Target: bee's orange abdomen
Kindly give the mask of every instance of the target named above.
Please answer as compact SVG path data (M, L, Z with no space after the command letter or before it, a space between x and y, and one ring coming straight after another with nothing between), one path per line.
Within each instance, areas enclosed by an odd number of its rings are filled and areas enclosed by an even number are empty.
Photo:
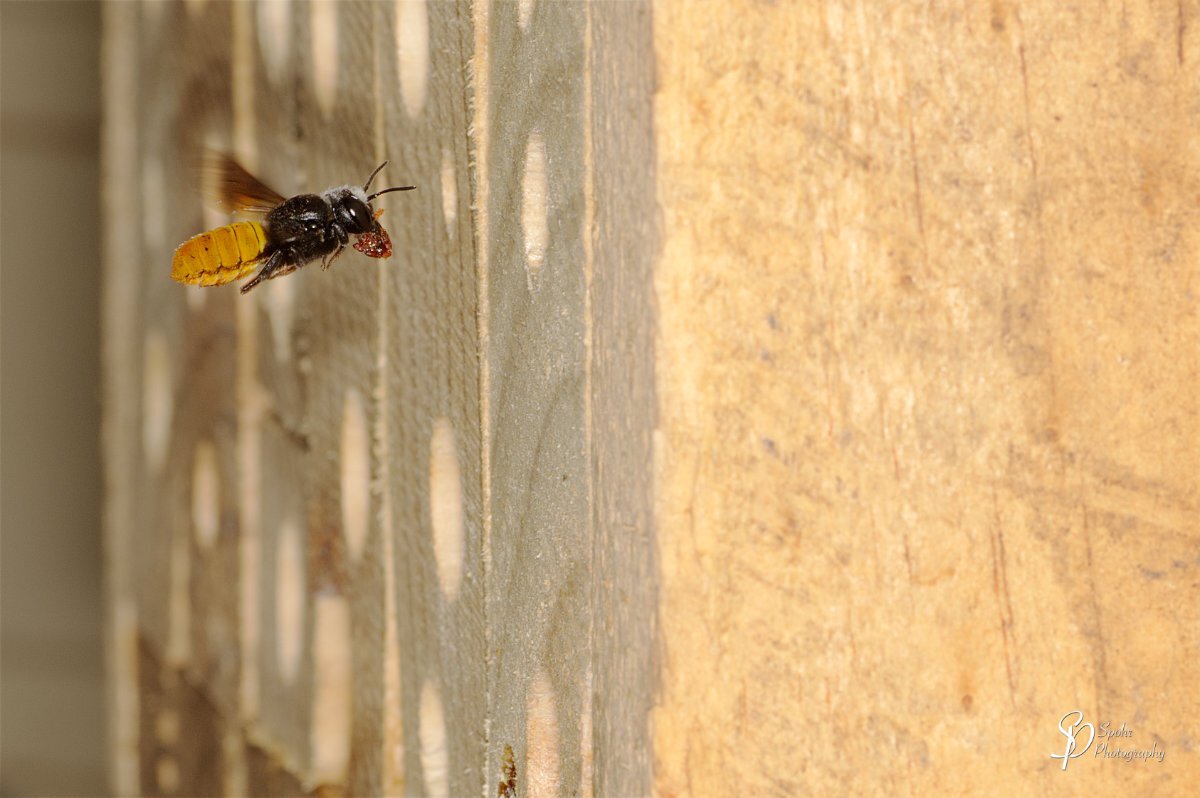
M207 286L222 285L247 275L253 271L257 263L262 257L267 245L266 234L262 225L256 222L235 222L195 236L178 247L174 255L172 267L172 278L181 283Z

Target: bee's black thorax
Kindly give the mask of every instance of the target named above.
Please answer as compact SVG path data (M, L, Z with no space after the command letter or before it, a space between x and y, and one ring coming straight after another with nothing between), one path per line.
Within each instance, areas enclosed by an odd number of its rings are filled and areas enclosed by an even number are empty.
M331 253L348 240L348 233L336 216L330 203L318 194L302 194L290 198L275 208L266 216L267 242L266 255L282 249L291 264L298 267Z
M295 269L313 260L329 255L348 243L350 235L358 235L373 229L376 224L362 189L346 187L327 191L322 194L304 194L291 197L276 207L266 216L267 242L266 256L280 251L285 261Z

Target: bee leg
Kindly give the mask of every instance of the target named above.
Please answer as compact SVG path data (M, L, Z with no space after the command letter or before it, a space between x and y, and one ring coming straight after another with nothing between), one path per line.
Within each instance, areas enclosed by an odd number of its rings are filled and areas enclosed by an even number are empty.
M253 279L241 287L240 292L243 294L247 293L258 284L265 279L269 279L276 275L284 266L286 262L286 256L283 250L278 250L271 255L263 266Z
M346 245L342 244L330 255L323 259L322 264L322 270L328 270L336 258L341 254Z

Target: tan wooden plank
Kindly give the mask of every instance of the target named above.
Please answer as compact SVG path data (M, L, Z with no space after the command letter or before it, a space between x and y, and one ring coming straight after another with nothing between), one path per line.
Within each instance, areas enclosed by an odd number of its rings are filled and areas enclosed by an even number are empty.
M658 273L658 399L663 443L657 501L662 567L663 693L653 721L659 794L1187 794L1199 771L1189 728L1197 707L1195 542L1199 438L1196 360L1196 96L1194 5L1064 10L1060 4L713 4L663 3L655 6L656 141L664 242ZM1164 762L1077 761L1061 773L1059 718L1072 708L1135 732L1127 747L1166 749Z

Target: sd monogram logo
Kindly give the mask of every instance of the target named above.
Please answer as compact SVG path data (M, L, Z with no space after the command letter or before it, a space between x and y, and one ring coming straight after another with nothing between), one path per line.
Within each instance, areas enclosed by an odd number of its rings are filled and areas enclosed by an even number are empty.
M1081 757L1091 746L1095 739L1096 733L1095 726L1091 723L1084 723L1082 710L1075 710L1065 714L1059 721L1058 727L1060 731L1067 739L1065 751L1061 754L1051 754L1050 758L1063 759L1062 770L1066 771L1070 759ZM1086 727L1089 737L1086 743L1080 747L1078 738L1080 733ZM1067 720L1077 715L1075 721L1064 727Z

